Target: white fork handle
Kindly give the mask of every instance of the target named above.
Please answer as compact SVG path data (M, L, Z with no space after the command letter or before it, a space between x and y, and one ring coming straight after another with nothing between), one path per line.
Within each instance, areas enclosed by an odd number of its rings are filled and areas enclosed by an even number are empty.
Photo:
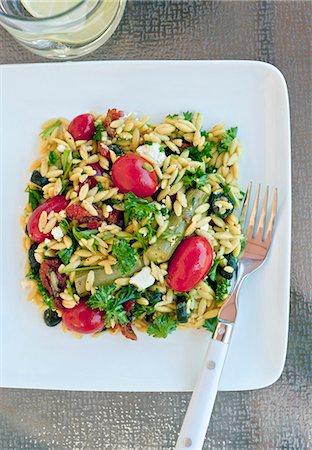
M214 405L220 379L226 356L228 349L228 344L215 339L211 339L201 372L190 401L178 439L176 446L176 450L198 450L202 449L203 444Z

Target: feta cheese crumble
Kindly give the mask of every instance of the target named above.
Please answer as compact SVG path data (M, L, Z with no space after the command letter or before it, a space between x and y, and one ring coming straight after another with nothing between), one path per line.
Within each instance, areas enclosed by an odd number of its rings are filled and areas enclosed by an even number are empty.
M150 267L144 267L143 269L130 278L129 282L137 287L140 291L145 289L153 285L155 281L155 277L151 274L151 270Z
M160 167L162 166L166 158L166 156L165 152L161 150L162 146L158 143L154 143L151 145L145 144L138 147L136 151L140 156L145 157L144 156L151 160Z
M62 240L62 239L64 235L62 230L61 227L57 226L58 227L54 227L51 232L53 237L54 237L54 239L58 241Z

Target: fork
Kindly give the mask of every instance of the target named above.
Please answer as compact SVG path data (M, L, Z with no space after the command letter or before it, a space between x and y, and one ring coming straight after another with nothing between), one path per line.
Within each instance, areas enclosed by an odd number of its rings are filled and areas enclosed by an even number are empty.
M265 262L271 243L277 208L277 189L275 189L269 221L265 232L265 224L268 216L267 211L269 189L267 185L258 225L255 231L260 191L260 184L257 189L253 206L248 224L244 233L246 237L246 247L238 265L236 282L233 290L219 311L218 322L209 345L202 369L190 401L176 445L176 450L198 450L202 449L203 444L217 394L219 382L226 357L233 328L237 313L237 299L242 284L246 277L260 267ZM240 216L241 226L244 230L249 205L252 183L249 183Z

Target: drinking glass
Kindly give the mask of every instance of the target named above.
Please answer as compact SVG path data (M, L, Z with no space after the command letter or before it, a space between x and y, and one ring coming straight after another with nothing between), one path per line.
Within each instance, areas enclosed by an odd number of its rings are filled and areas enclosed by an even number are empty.
M65 60L81 56L93 51L100 46L113 34L121 19L125 8L126 0L0 0L0 24L21 44L34 53L47 58Z

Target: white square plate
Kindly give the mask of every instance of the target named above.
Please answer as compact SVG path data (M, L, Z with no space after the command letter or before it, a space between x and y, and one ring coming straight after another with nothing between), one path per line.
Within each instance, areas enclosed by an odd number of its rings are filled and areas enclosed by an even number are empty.
M1 67L1 313L2 320L1 335L1 384L5 387L115 391L177 391L192 390L209 340L207 331L179 331L162 341L140 334L137 342L128 341L121 336L104 335L96 339L87 336L80 340L74 339L70 333L64 334L59 327L47 328L35 306L26 300L26 293L21 286L25 256L21 247L22 232L18 221L27 198L24 193L30 163L37 157L39 125L48 118L60 116L71 118L78 114L90 111L103 112L109 107L149 114L153 120L160 120L165 114L191 110L204 112L206 129L223 120L227 127L239 126L239 138L245 148L241 163L241 186L246 187L248 180L279 188L278 218L275 236L267 263L246 281L240 295L238 319L221 381L220 390L240 390L260 388L271 384L280 376L286 355L289 302L291 201L290 196L290 133L288 95L284 78L276 68L264 63L248 61L136 61L108 62L76 62L5 66Z

